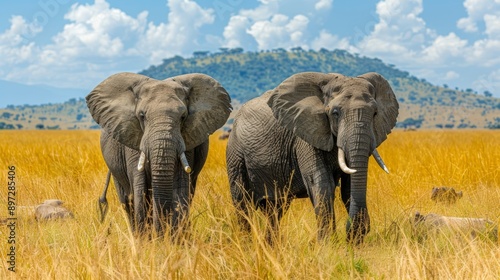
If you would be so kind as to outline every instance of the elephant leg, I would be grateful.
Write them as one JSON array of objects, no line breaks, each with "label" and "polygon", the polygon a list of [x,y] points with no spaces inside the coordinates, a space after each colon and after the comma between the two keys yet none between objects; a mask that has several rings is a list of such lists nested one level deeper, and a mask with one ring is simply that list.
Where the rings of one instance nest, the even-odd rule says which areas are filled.
[{"label": "elephant leg", "polygon": [[327,190],[320,189],[312,192],[311,200],[312,202],[317,220],[318,230],[318,240],[323,240],[335,232],[336,225],[335,220],[335,215],[333,205],[333,195],[331,191]]},{"label": "elephant leg", "polygon": [[269,224],[266,230],[266,242],[272,246],[276,240],[279,245],[279,241],[281,236],[279,228],[280,223],[281,219],[288,209],[290,205],[291,199],[287,199],[269,200],[266,199],[261,201],[260,205],[259,205],[265,214],[269,223]]},{"label": "elephant leg", "polygon": [[341,179],[341,190],[340,188],[341,194],[341,198],[348,213],[349,211],[350,206],[351,188],[351,182],[350,175],[342,172]]},{"label": "elephant leg", "polygon": [[187,233],[190,225],[189,220],[189,209],[195,193],[197,178],[205,163],[208,154],[209,142],[207,141],[198,146],[193,150],[185,152],[186,157],[193,171],[188,175],[184,170],[180,169],[176,176],[176,181],[179,182],[178,188],[174,189],[173,208],[171,212],[172,214],[172,236],[179,237],[179,233]]},{"label": "elephant leg", "polygon": [[124,183],[119,181],[114,175],[113,178],[118,196],[119,200],[127,214],[132,231],[135,231],[135,223],[133,209],[133,200],[130,186],[125,184]]},{"label": "elephant leg", "polygon": [[309,197],[313,205],[317,220],[318,230],[318,240],[323,240],[330,235],[334,234],[336,226],[334,208],[334,197],[335,183],[332,176],[331,179],[326,170],[321,170],[321,169],[309,175],[304,175],[304,180],[308,189]]},{"label": "elephant leg", "polygon": [[134,197],[133,201],[135,222],[135,226],[138,232],[141,234],[146,232],[147,218],[148,212],[147,214],[148,205],[146,176],[144,171],[139,171],[135,170],[133,178],[133,187]]},{"label": "elephant leg", "polygon": [[179,179],[181,182],[178,188],[174,189],[173,200],[172,208],[170,212],[171,214],[171,220],[170,228],[172,240],[176,241],[180,241],[188,231],[189,225],[189,207],[191,200],[190,190],[191,186],[189,176],[183,174],[183,177]]},{"label": "elephant leg", "polygon": [[299,160],[299,166],[302,176],[302,180],[307,190],[310,199],[313,205],[317,221],[318,229],[318,240],[323,240],[330,235],[334,234],[336,225],[335,220],[334,206],[335,184],[335,178],[328,162],[328,158],[326,152],[318,150],[307,145],[303,149],[299,149],[297,156]]},{"label": "elephant leg", "polygon": [[250,192],[250,181],[247,170],[245,162],[243,157],[233,156],[229,152],[227,161],[228,165],[227,166],[231,195],[233,204],[237,210],[236,212],[237,214],[238,222],[242,229],[248,232],[250,231],[249,216],[249,212],[252,205],[252,198]]}]

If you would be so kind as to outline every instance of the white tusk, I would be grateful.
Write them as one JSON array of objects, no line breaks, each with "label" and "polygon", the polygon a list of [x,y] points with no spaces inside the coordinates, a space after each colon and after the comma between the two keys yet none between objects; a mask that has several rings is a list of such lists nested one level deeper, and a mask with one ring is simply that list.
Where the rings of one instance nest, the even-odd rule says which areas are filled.
[{"label": "white tusk", "polygon": [[138,171],[143,171],[144,169],[144,165],[146,157],[145,153],[141,151],[140,157],[138,162],[138,166],[137,167]]},{"label": "white tusk", "polygon": [[377,150],[375,148],[372,153],[372,154],[374,157],[379,166],[387,173],[389,174],[389,171],[382,159]]},{"label": "white tusk", "polygon": [[182,152],[180,156],[180,160],[183,166],[185,172],[189,174],[189,173],[193,172],[192,171],[191,167],[190,167],[187,159],[184,152]]},{"label": "white tusk", "polygon": [[338,161],[341,169],[344,173],[348,174],[352,174],[356,172],[358,171],[356,170],[348,168],[345,162],[345,155],[342,149],[339,148],[338,151]]}]

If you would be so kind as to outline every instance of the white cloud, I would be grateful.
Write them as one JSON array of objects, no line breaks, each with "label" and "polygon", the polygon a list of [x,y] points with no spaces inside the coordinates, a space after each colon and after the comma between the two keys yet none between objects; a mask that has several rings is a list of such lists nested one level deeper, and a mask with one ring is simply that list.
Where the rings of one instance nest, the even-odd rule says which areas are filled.
[{"label": "white cloud", "polygon": [[0,35],[0,66],[3,67],[15,64],[20,64],[32,61],[34,57],[39,51],[33,42],[29,42],[29,39],[36,35],[38,33],[42,31],[42,28],[26,22],[24,18],[20,16],[13,16],[10,20],[11,25],[10,28]]},{"label": "white cloud", "polygon": [[454,80],[460,77],[460,74],[456,73],[458,72],[453,71],[450,71],[446,72],[444,79],[447,80]]},{"label": "white cloud", "polygon": [[464,87],[469,87],[476,77],[483,76],[479,81],[488,87],[490,91],[500,93],[500,81],[490,75],[485,78],[488,68],[498,69],[500,62],[500,0],[465,0],[464,5],[467,11],[468,16],[459,20],[457,26],[465,31],[474,32],[481,31],[481,38],[470,42],[453,32],[446,34],[437,34],[436,30],[427,27],[425,22],[420,15],[423,11],[422,0],[401,1],[395,0],[381,0],[377,5],[377,13],[379,20],[368,34],[354,46],[361,54],[380,58],[387,63],[393,63],[402,69],[409,70],[412,74],[438,84],[453,80]]},{"label": "white cloud", "polygon": [[83,57],[90,58],[109,58],[123,55],[124,51],[126,50],[125,41],[135,41],[146,28],[147,12],[140,13],[137,18],[130,17],[119,9],[110,8],[109,4],[103,0],[96,0],[93,5],[73,5],[71,9],[64,17],[71,22],[65,25],[63,31],[56,35],[53,39],[53,44],[46,47],[42,54],[42,57],[50,57],[53,52],[57,53],[59,57],[59,61],[62,63]]},{"label": "white cloud", "polygon": [[276,14],[269,20],[265,20],[256,22],[246,31],[254,37],[258,44],[258,49],[265,50],[275,48],[289,48],[299,46],[305,46],[306,44],[303,39],[303,36],[309,22],[308,18],[303,15],[297,15],[291,19],[284,15],[280,14]]},{"label": "white cloud", "polygon": [[429,63],[440,64],[447,61],[451,61],[457,57],[461,57],[466,49],[467,41],[460,38],[454,33],[451,33],[446,36],[438,36],[433,40],[431,45],[422,50],[423,57],[423,61]]},{"label": "white cloud", "polygon": [[225,40],[224,46],[229,48],[242,47],[246,44],[242,43],[247,40],[250,36],[245,32],[251,24],[250,18],[240,15],[236,15],[231,17],[227,25],[224,29],[223,35],[226,41]]},{"label": "white cloud", "polygon": [[457,27],[467,32],[477,32],[479,29],[477,23],[483,21],[485,15],[490,14],[498,14],[500,11],[500,0],[465,0],[464,5],[466,9],[468,16],[464,18],[459,19],[457,23]]},{"label": "white cloud", "polygon": [[473,80],[472,87],[482,94],[484,91],[488,91],[492,93],[497,97],[500,97],[500,69],[498,69],[486,75],[480,75],[477,79]]},{"label": "white cloud", "polygon": [[422,11],[422,4],[421,0],[402,1],[394,0],[383,0],[378,3],[376,10],[380,20],[374,26],[373,31],[365,36],[355,47],[364,55],[381,58],[388,63],[393,63],[404,68],[414,63],[414,59],[421,50],[427,40],[434,35],[432,30],[427,29],[424,20],[418,16]]},{"label": "white cloud", "polygon": [[321,10],[330,9],[332,6],[333,0],[319,0],[314,6],[316,10]]},{"label": "white cloud", "polygon": [[[312,40],[312,36],[308,30],[310,21],[308,15],[313,15],[316,7],[321,7],[325,10],[332,2],[332,0],[321,0],[314,5],[306,4],[300,1],[293,1],[293,2],[281,0],[260,0],[261,4],[253,9],[245,9],[241,10],[230,18],[224,30],[224,46],[229,47],[246,47],[255,45],[257,49],[262,50],[278,48],[290,48],[299,46],[304,48],[308,48],[308,42]],[[287,14],[280,12],[285,5],[288,9],[293,6],[293,10],[301,10],[299,13],[290,12]],[[305,6],[304,10],[299,9]]]},{"label": "white cloud", "polygon": [[485,32],[491,40],[492,39],[500,39],[500,13],[497,15],[488,14],[484,15],[485,28]]},{"label": "white cloud", "polygon": [[341,49],[346,50],[352,52],[357,52],[357,49],[351,46],[347,38],[340,38],[336,35],[334,35],[325,30],[321,30],[319,36],[314,39],[311,44],[312,49],[317,50],[324,48],[329,50],[336,49]]},{"label": "white cloud", "polygon": [[474,32],[478,31],[478,29],[476,23],[470,18],[460,18],[457,23],[457,27],[467,32]]},{"label": "white cloud", "polygon": [[246,47],[252,44],[256,45],[256,40],[247,30],[251,28],[256,23],[262,21],[266,21],[278,13],[279,7],[277,0],[271,1],[260,0],[261,4],[253,9],[243,9],[238,12],[238,14],[231,16],[226,26],[225,26],[223,34],[224,40],[223,47]]},{"label": "white cloud", "polygon": [[279,5],[278,0],[274,0],[276,1],[258,1],[263,3],[254,9],[244,9],[239,12],[240,15],[248,18],[254,21],[266,20],[267,19],[271,17],[279,11]]},{"label": "white cloud", "polygon": [[[200,36],[199,29],[204,25],[214,22],[213,9],[202,9],[197,3],[191,0],[169,0],[167,4],[169,9],[166,22],[157,25],[147,20],[148,12],[141,12],[135,18],[118,9],[113,8],[104,0],[96,0],[91,4],[74,4],[63,17],[69,21],[58,34],[53,37],[51,43],[40,46],[23,38],[36,32],[41,32],[41,28],[27,22],[20,15],[11,19],[11,28],[0,35],[0,66],[9,72],[0,73],[4,79],[33,83],[50,83],[66,87],[86,87],[117,71],[136,71],[153,63],[159,63],[162,59],[176,54],[187,55],[200,48],[197,40]],[[24,60],[31,64],[21,64]]]},{"label": "white cloud", "polygon": [[491,67],[496,65],[500,65],[500,58],[499,54],[500,46],[500,40],[481,39],[473,43],[472,50],[465,57],[470,64],[481,65],[488,67]]},{"label": "white cloud", "polygon": [[[467,17],[463,18],[458,21],[457,26],[467,32],[477,32],[482,31],[485,36],[477,41],[473,42],[468,52],[464,57],[468,63],[482,65],[489,67],[495,66],[500,64],[499,50],[500,48],[500,0],[465,0],[464,5],[467,12]],[[484,32],[479,28],[484,25]]]},{"label": "white cloud", "polygon": [[192,53],[192,51],[197,50],[200,46],[196,38],[200,36],[199,28],[206,24],[213,23],[215,17],[212,9],[205,10],[193,1],[183,0],[172,0],[168,1],[169,8],[168,23],[160,23],[157,27],[153,23],[149,23],[147,31],[144,37],[139,44],[140,51],[145,52],[150,54],[150,63],[158,63],[164,58],[177,54],[187,55]]},{"label": "white cloud", "polygon": [[410,52],[415,49],[424,44],[428,37],[433,35],[431,30],[427,29],[424,20],[418,16],[423,11],[421,0],[400,1],[398,0],[385,0],[378,2],[376,10],[379,17],[379,22],[375,24],[373,32],[367,36],[360,43],[360,48],[370,54],[376,55],[381,53]]}]

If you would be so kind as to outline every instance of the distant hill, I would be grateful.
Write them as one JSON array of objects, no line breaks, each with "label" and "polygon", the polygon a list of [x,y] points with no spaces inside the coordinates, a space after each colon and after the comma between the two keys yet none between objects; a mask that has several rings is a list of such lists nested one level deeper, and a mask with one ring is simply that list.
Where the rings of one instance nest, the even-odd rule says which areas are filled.
[{"label": "distant hill", "polygon": [[[397,126],[401,128],[405,127],[428,128],[500,128],[500,99],[479,94],[471,89],[462,90],[433,85],[423,79],[419,79],[404,71],[398,70],[395,66],[383,63],[380,59],[363,57],[340,50],[305,51],[300,48],[293,48],[290,52],[283,49],[258,52],[245,52],[240,48],[234,49],[221,49],[221,52],[213,53],[199,51],[194,53],[192,58],[175,57],[164,59],[162,64],[150,67],[140,72],[144,75],[160,79],[187,73],[205,73],[217,79],[229,92],[237,109],[239,105],[275,87],[282,81],[294,73],[308,71],[341,73],[348,76],[354,76],[373,71],[382,74],[391,84],[400,102],[400,112]],[[51,126],[59,125],[60,129],[71,128],[93,128],[98,127],[91,120],[83,100],[75,100],[74,109],[69,109],[71,105],[67,103],[44,106],[43,113],[36,108],[28,108],[34,114],[45,116],[45,123],[55,118]],[[29,123],[12,121],[12,116],[27,108],[12,106],[5,110],[0,110],[0,127],[16,128],[20,125],[24,128],[36,128],[33,122]],[[2,117],[5,112],[11,115],[8,119]],[[62,123],[67,119],[73,122]],[[61,112],[66,118],[60,118]],[[38,126],[45,124],[37,122]],[[60,123],[55,122],[60,119]]]},{"label": "distant hill", "polygon": [[352,55],[346,51],[340,50],[331,51],[325,50],[317,51],[304,51],[300,48],[294,48],[294,51],[288,52],[283,49],[264,52],[249,52],[243,53],[240,48],[226,50],[220,53],[200,55],[187,59],[177,56],[163,60],[162,65],[152,66],[140,73],[154,78],[161,79],[187,73],[207,73],[222,83],[233,98],[243,102],[258,96],[264,92],[275,87],[285,79],[295,73],[308,71],[321,72],[335,72],[350,76],[356,76],[367,72],[374,71],[392,79],[403,78],[410,78],[409,73],[395,69],[393,65],[386,65],[380,60]]},{"label": "distant hill", "polygon": [[9,106],[5,109],[0,109],[0,129],[87,129],[98,129],[99,127],[93,120],[83,98],[77,99],[73,98],[63,103],[38,105]]}]

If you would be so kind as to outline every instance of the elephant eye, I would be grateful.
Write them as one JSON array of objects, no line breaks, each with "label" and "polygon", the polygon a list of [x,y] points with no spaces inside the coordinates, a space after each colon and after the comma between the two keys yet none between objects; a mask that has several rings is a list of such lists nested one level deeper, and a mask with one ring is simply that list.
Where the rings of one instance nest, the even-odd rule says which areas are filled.
[{"label": "elephant eye", "polygon": [[140,119],[143,121],[145,118],[145,114],[142,110],[139,114]]},{"label": "elephant eye", "polygon": [[339,112],[338,108],[334,108],[332,112],[332,115],[336,118],[338,118],[340,113]]}]

